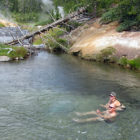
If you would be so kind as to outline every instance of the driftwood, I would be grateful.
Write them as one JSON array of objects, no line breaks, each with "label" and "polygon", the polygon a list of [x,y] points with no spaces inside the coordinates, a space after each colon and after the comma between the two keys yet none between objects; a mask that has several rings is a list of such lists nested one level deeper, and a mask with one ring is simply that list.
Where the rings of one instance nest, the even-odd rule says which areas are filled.
[{"label": "driftwood", "polygon": [[86,11],[86,9],[87,8],[83,7],[81,8],[77,11],[72,13],[73,14],[70,14],[64,18],[60,19],[56,21],[51,24],[47,25],[40,29],[36,31],[23,36],[22,37],[17,39],[10,42],[4,43],[8,45],[12,45],[19,44],[17,43],[24,41],[22,40],[28,39],[38,34],[42,34],[40,33],[47,31],[52,28],[56,26],[67,22],[76,16],[77,16],[82,13]]}]

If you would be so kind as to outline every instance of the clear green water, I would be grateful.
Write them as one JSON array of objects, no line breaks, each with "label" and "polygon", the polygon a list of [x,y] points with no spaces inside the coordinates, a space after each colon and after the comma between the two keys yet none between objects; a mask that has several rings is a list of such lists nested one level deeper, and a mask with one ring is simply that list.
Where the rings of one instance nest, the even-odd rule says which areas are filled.
[{"label": "clear green water", "polygon": [[[52,55],[41,51],[38,55],[33,57],[26,61],[9,63],[0,63],[0,140],[140,140],[140,74],[119,68],[115,66],[110,66],[84,61],[74,57],[66,55]],[[96,122],[80,124],[75,123],[71,120],[77,116],[73,113],[76,111],[82,112],[100,109],[99,104],[108,102],[108,95],[111,90],[117,92],[118,99],[128,108],[125,112],[121,112],[116,121],[112,123],[100,122]]]}]

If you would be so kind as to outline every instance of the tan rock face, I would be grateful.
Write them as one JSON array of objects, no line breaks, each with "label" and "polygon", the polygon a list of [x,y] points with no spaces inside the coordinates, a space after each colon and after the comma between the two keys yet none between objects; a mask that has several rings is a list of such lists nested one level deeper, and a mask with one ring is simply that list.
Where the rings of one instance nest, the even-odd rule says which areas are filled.
[{"label": "tan rock face", "polygon": [[16,24],[6,20],[2,19],[0,19],[0,23],[1,23],[7,27],[16,27],[17,25]]},{"label": "tan rock face", "polygon": [[87,29],[83,29],[83,33],[75,39],[75,43],[73,45],[70,50],[70,52],[76,52],[80,51],[82,56],[82,57],[98,54],[101,50],[111,46],[112,47],[116,48],[116,55],[120,57],[123,55],[126,55],[129,59],[134,58],[137,56],[140,56],[140,32],[120,32],[122,33],[116,32],[116,27],[119,25],[115,22],[110,24],[105,25],[101,25],[99,24],[99,20],[97,20],[97,21],[90,25],[89,26]]}]

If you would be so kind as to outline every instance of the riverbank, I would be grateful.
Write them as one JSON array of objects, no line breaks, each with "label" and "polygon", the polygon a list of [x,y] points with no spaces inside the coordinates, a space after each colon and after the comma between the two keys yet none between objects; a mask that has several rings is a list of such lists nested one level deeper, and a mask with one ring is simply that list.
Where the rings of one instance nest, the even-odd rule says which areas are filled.
[{"label": "riverbank", "polygon": [[7,61],[18,60],[22,60],[26,58],[29,54],[29,52],[23,47],[15,47],[17,46],[13,47],[6,45],[4,45],[0,44],[0,61]]},{"label": "riverbank", "polygon": [[81,57],[83,59],[101,62],[108,63],[113,63],[118,64],[126,68],[132,69],[140,71],[140,32],[127,32],[125,31],[121,32],[117,32],[116,29],[119,25],[117,22],[113,22],[109,24],[102,24],[100,23],[100,19],[92,19],[84,23],[80,24],[75,20],[70,22],[69,24],[69,28],[66,26],[62,27],[58,26],[51,30],[34,38],[33,45],[39,45],[39,47],[41,43],[44,47],[46,44],[46,49],[51,52],[64,52]]},{"label": "riverbank", "polygon": [[121,65],[126,68],[135,69],[140,70],[140,32],[128,32],[124,31],[122,32],[118,32],[117,33],[116,28],[119,24],[117,22],[113,22],[109,24],[102,24],[100,23],[100,19],[93,19],[84,25],[71,32],[72,39],[71,40],[72,47],[70,48],[69,53],[80,57],[87,60],[92,60],[102,62],[111,63],[115,63]]}]

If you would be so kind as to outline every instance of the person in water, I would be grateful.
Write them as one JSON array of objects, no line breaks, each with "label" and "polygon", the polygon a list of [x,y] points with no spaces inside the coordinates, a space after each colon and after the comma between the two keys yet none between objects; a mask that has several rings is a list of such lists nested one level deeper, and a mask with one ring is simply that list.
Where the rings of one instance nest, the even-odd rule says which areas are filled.
[{"label": "person in water", "polygon": [[124,111],[122,110],[126,109],[126,107],[118,101],[116,97],[116,93],[115,92],[111,92],[109,96],[110,96],[110,98],[107,104],[106,105],[102,105],[101,103],[101,106],[107,109],[108,109],[110,105],[116,106],[115,107],[117,112],[118,111]]},{"label": "person in water", "polygon": [[73,119],[73,121],[80,123],[82,123],[94,121],[107,121],[111,122],[114,121],[115,117],[117,116],[116,109],[114,105],[110,105],[108,108],[108,110],[101,112],[100,110],[83,113],[78,113],[80,112],[75,113],[79,116],[92,115],[94,115],[92,114],[97,115],[97,117],[84,119]]}]

